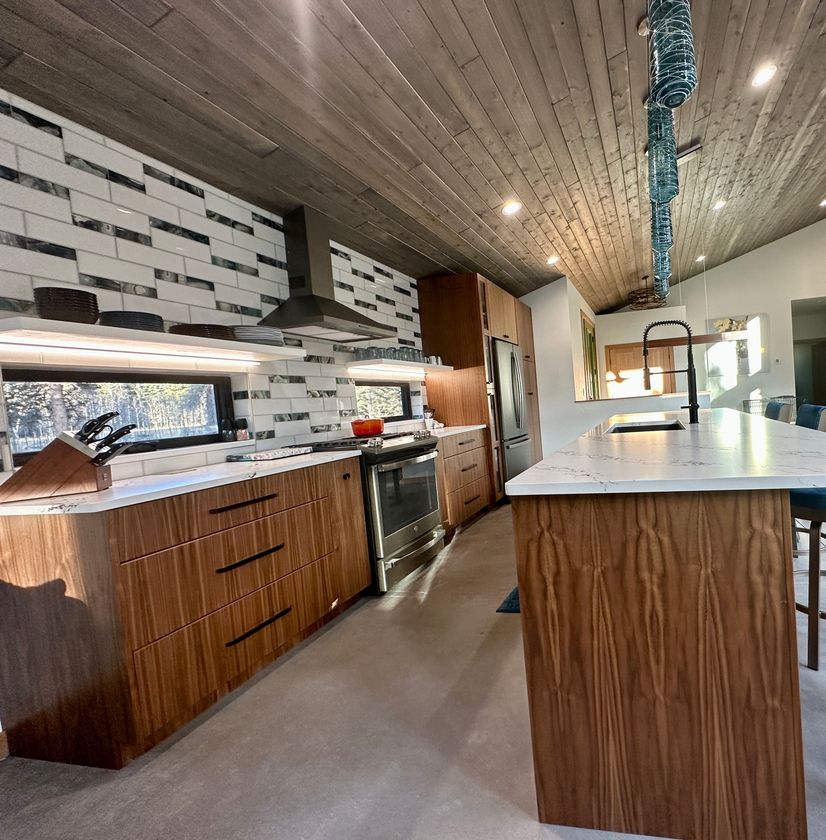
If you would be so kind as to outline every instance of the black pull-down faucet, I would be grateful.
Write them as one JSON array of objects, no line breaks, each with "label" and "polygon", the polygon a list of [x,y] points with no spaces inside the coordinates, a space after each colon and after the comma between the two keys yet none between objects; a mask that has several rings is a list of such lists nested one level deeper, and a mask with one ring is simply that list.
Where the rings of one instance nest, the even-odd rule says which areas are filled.
[{"label": "black pull-down faucet", "polygon": [[646,326],[643,333],[644,386],[647,391],[651,388],[650,370],[648,363],[648,334],[656,326],[681,326],[687,331],[687,369],[663,371],[662,374],[673,373],[686,373],[688,382],[688,394],[689,404],[682,408],[689,408],[689,424],[695,424],[699,423],[699,408],[696,378],[696,370],[693,357],[692,336],[692,330],[687,322],[675,319],[676,320],[663,320],[653,322]]}]

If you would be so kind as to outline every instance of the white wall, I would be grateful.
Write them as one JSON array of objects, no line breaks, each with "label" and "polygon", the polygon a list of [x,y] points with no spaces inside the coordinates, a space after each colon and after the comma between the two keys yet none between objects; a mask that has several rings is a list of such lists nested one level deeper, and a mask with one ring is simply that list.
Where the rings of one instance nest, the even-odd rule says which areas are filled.
[{"label": "white wall", "polygon": [[685,394],[669,397],[649,397],[615,400],[575,401],[581,363],[581,351],[577,361],[576,348],[581,346],[579,311],[584,301],[568,279],[564,277],[520,299],[532,308],[543,453],[548,455],[614,414],[675,410],[685,403]]},{"label": "white wall", "polygon": [[572,283],[568,283],[567,295],[570,327],[575,399],[580,400],[586,400],[586,385],[584,351],[584,345],[582,339],[582,332],[581,317],[583,313],[595,322],[596,316],[592,309]]},{"label": "white wall", "polygon": [[826,219],[684,282],[678,289],[688,313],[688,320],[697,332],[709,332],[709,320],[731,315],[763,314],[767,328],[763,338],[767,359],[766,369],[762,372],[740,378],[737,385],[714,399],[714,405],[740,408],[744,399],[754,396],[768,397],[795,393],[794,356],[792,333],[791,300],[826,296]]}]

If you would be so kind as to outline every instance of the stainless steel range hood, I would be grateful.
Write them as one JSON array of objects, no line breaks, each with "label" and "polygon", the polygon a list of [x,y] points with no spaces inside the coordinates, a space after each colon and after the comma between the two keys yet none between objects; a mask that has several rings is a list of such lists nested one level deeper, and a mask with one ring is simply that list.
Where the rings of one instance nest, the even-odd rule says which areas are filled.
[{"label": "stainless steel range hood", "polygon": [[398,332],[335,300],[330,247],[330,224],[328,218],[312,208],[301,206],[284,217],[290,296],[286,301],[260,321],[261,325],[279,328],[288,333],[305,337],[336,342],[356,342],[374,339],[395,338]]}]

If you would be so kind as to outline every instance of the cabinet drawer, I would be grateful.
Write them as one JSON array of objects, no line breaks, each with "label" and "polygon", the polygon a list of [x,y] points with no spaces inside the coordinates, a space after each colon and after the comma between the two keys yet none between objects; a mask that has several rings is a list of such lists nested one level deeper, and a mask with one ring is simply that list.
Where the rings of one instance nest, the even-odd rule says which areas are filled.
[{"label": "cabinet drawer", "polygon": [[440,450],[444,458],[449,458],[463,452],[478,448],[485,445],[487,437],[487,429],[479,429],[461,434],[456,434],[444,437],[440,441]]},{"label": "cabinet drawer", "polygon": [[489,478],[486,474],[484,477],[450,493],[448,497],[448,513],[451,524],[455,526],[461,523],[488,505],[490,500],[490,493]]},{"label": "cabinet drawer", "polygon": [[143,736],[147,737],[170,722],[185,719],[205,700],[214,701],[232,688],[237,677],[245,677],[272,661],[276,651],[329,611],[328,592],[323,561],[318,561],[175,632],[134,653],[139,719]]},{"label": "cabinet drawer", "polygon": [[446,487],[448,493],[455,491],[470,483],[478,480],[488,474],[488,455],[486,447],[480,447],[449,458],[445,462]]},{"label": "cabinet drawer", "polygon": [[325,498],[122,564],[120,568],[124,597],[124,619],[132,649],[137,649],[331,552],[335,546],[331,526],[332,513],[330,501]]},{"label": "cabinet drawer", "polygon": [[319,488],[314,467],[223,485],[218,487],[113,510],[110,514],[112,551],[123,561],[142,556],[281,511],[308,502],[325,495]]}]

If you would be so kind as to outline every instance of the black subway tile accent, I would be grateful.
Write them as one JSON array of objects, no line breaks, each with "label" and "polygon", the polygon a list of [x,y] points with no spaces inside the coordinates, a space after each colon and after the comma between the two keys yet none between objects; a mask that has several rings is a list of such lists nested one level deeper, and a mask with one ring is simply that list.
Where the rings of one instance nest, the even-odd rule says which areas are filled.
[{"label": "black subway tile accent", "polygon": [[271,394],[269,390],[252,390],[250,393],[250,397],[253,399],[271,399]]},{"label": "black subway tile accent", "polygon": [[232,391],[232,400],[242,400],[249,399],[250,397],[249,391],[244,390],[242,391]]},{"label": "black subway tile accent", "polygon": [[303,384],[306,380],[305,376],[295,375],[274,374],[269,376],[270,383],[279,384]]},{"label": "black subway tile accent", "polygon": [[352,378],[344,377],[336,377],[336,383],[342,385],[354,385],[356,381]]},{"label": "black subway tile accent", "polygon": [[5,231],[0,231],[0,244],[26,249],[31,251],[72,260],[76,260],[76,251],[72,248],[62,246],[57,244],[35,239]]},{"label": "black subway tile accent", "polygon": [[303,340],[299,339],[293,337],[285,336],[284,341],[285,346],[298,347],[303,347]]},{"label": "black subway tile accent", "polygon": [[14,312],[22,314],[36,314],[36,308],[33,301],[0,297],[0,310]]},{"label": "black subway tile accent", "polygon": [[374,276],[366,273],[357,269],[351,269],[352,274],[361,278],[374,282],[375,280]]},{"label": "black subway tile accent", "polygon": [[320,433],[332,431],[337,431],[341,429],[341,424],[337,423],[330,424],[320,425],[315,425],[311,426],[311,433]]},{"label": "black subway tile accent", "polygon": [[207,209],[206,214],[207,218],[232,228],[252,235],[254,232],[253,228],[244,223],[223,215],[211,210]]},{"label": "black subway tile accent", "polygon": [[334,352],[349,353],[355,353],[356,349],[355,347],[348,345],[333,344],[333,348]]},{"label": "black subway tile accent", "polygon": [[287,270],[287,263],[283,261],[260,254],[257,254],[257,260],[265,264],[285,270]]},{"label": "black subway tile accent", "polygon": [[373,267],[374,273],[393,280],[393,275],[392,273],[374,265]]},{"label": "black subway tile accent", "polygon": [[175,176],[170,175],[147,164],[143,164],[144,174],[162,181],[172,186],[202,198],[204,197],[204,191],[199,187],[189,183]]},{"label": "black subway tile accent", "polygon": [[229,269],[238,271],[242,273],[254,276],[258,276],[258,269],[219,257],[212,255],[211,260],[212,264]]},{"label": "black subway tile accent", "polygon": [[399,338],[397,342],[401,345],[414,347],[415,346],[415,342],[411,340],[403,339]]},{"label": "black subway tile accent", "polygon": [[[253,220],[258,223],[283,232],[284,228],[282,224],[253,212],[252,215]],[[252,233],[251,229],[249,232]]]},{"label": "black subway tile accent", "polygon": [[0,113],[39,129],[56,137],[62,138],[62,131],[61,127],[43,118],[12,105],[4,101],[0,101]]},{"label": "black subway tile accent", "polygon": [[73,224],[84,229],[96,231],[104,234],[139,243],[144,245],[151,246],[151,239],[148,235],[139,233],[128,229],[122,228],[108,222],[104,222],[87,217],[72,214]]},{"label": "black subway tile accent", "polygon": [[348,261],[351,259],[349,254],[333,247],[330,247],[331,254],[332,254],[337,256]]},{"label": "black subway tile accent", "polygon": [[312,398],[316,398],[335,397],[337,393],[335,390],[317,389],[309,389],[307,392],[307,397]]},{"label": "black subway tile accent", "polygon": [[354,286],[344,283],[340,281],[334,281],[334,285],[335,287],[350,291],[350,292],[354,292]]},{"label": "black subway tile accent", "polygon": [[329,364],[334,364],[335,360],[333,356],[313,355],[307,355],[303,361],[310,363]]},{"label": "black subway tile accent", "polygon": [[82,171],[141,192],[145,192],[145,188],[144,184],[129,177],[113,171],[69,153],[65,153],[64,158],[67,164]]},{"label": "black subway tile accent", "polygon": [[157,298],[157,290],[152,287],[125,281],[120,281],[109,278],[100,277],[86,274],[79,274],[79,280],[81,285],[96,288],[110,290],[142,297],[153,298]]},{"label": "black subway tile accent", "polygon": [[209,291],[214,291],[214,283],[209,281],[166,270],[154,269],[154,275],[156,279]]},{"label": "black subway tile accent", "polygon": [[145,185],[141,182],[117,172],[108,169],[108,180],[112,182],[134,190],[145,193],[146,191]]},{"label": "black subway tile accent", "polygon": [[203,234],[163,220],[152,217],[150,217],[149,222],[151,228],[160,230],[207,245],[211,244],[210,243],[209,237]]},{"label": "black subway tile accent", "polygon": [[256,440],[274,439],[275,435],[274,430],[268,430],[266,431],[256,431],[255,436]]},{"label": "black subway tile accent", "polygon": [[69,199],[70,194],[68,188],[54,183],[13,169],[8,167],[0,166],[0,179],[11,181],[27,187],[51,194],[64,199]]},{"label": "black subway tile accent", "polygon": [[377,311],[377,305],[375,304],[359,300],[358,298],[354,300],[355,305],[372,311]]},{"label": "black subway tile accent", "polygon": [[381,302],[394,307],[397,305],[395,300],[377,294],[376,299]]},{"label": "black subway tile accent", "polygon": [[231,312],[236,314],[259,318],[263,317],[262,309],[260,309],[222,301],[216,301],[215,305],[217,310],[227,312]]},{"label": "black subway tile accent", "polygon": [[412,316],[410,315],[404,314],[406,313],[397,312],[395,316],[397,319],[401,319],[403,320],[412,322],[414,320]]},{"label": "black subway tile accent", "polygon": [[410,291],[401,287],[394,285],[394,290],[399,293],[409,297],[413,297]]}]

